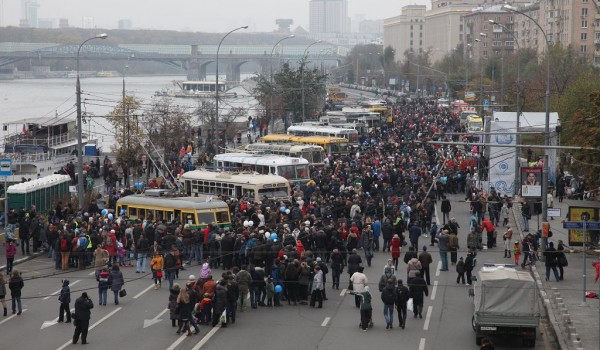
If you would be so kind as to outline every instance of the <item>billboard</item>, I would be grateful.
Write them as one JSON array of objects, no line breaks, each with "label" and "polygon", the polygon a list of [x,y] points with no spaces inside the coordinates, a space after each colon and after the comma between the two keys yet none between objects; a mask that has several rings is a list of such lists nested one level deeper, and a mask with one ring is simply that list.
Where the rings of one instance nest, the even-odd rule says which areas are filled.
[{"label": "billboard", "polygon": [[515,165],[516,149],[511,147],[494,147],[494,144],[503,145],[515,145],[516,141],[515,134],[509,132],[514,132],[514,123],[506,122],[498,122],[490,121],[490,136],[489,141],[490,145],[489,168],[489,186],[494,187],[499,195],[513,196],[515,191],[514,185],[515,177]]},{"label": "billboard", "polygon": [[542,198],[542,168],[538,167],[521,167],[521,196],[525,198]]},{"label": "billboard", "polygon": [[[599,212],[600,208],[589,207],[569,206],[567,218],[567,221],[581,221],[582,214],[586,212],[590,214],[590,221],[598,221]],[[583,231],[575,229],[569,229],[568,240],[570,246],[583,246]],[[589,230],[587,232],[586,239],[587,243],[597,243],[599,236],[598,237],[599,231]]]}]

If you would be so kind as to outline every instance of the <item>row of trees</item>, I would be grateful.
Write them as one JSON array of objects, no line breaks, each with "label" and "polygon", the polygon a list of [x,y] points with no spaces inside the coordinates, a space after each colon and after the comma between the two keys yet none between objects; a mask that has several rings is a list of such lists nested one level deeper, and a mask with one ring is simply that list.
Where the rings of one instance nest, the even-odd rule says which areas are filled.
[{"label": "row of trees", "polygon": [[[172,99],[168,97],[153,99],[149,105],[145,105],[143,100],[127,94],[107,116],[107,120],[114,128],[116,141],[111,151],[116,154],[117,162],[133,167],[138,166],[142,155],[148,153],[157,162],[160,158],[166,163],[170,163],[179,158],[178,154],[181,147],[192,145],[197,153],[208,153],[215,154],[217,148],[225,144],[221,141],[233,139],[240,126],[238,122],[241,118],[246,116],[248,112],[245,108],[235,107],[220,115],[218,121],[216,117],[215,101],[199,100],[198,106],[191,110],[181,107]],[[212,131],[217,131],[219,136],[212,135]],[[217,130],[212,130],[214,125],[218,125]]]},{"label": "row of trees", "polygon": [[[325,99],[327,75],[314,65],[311,69],[309,60],[303,58],[295,68],[290,62],[284,63],[281,69],[271,77],[262,73],[255,78],[256,86],[253,90],[253,94],[260,104],[262,109],[259,113],[265,116],[270,123],[280,118],[285,127],[288,123],[299,122],[303,120],[313,119],[313,116],[321,111],[324,105]],[[304,101],[304,109],[302,104]]]}]

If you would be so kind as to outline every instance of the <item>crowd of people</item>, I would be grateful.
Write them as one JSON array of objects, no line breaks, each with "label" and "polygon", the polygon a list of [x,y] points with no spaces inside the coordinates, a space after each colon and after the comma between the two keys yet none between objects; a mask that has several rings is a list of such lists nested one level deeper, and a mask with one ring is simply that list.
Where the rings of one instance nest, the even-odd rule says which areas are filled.
[{"label": "crowd of people", "polygon": [[[475,255],[482,247],[482,233],[487,232],[487,249],[496,247],[496,226],[508,224],[508,210],[513,204],[493,189],[483,191],[476,182],[487,174],[487,161],[474,146],[426,144],[427,140],[462,141],[464,129],[456,115],[428,100],[416,100],[411,102],[401,101],[393,105],[393,120],[360,137],[360,146],[347,156],[329,157],[325,166],[313,172],[311,181],[294,187],[290,202],[278,202],[265,197],[260,201],[218,196],[228,204],[232,218],[232,227],[220,227],[214,224],[198,229],[181,222],[128,221],[124,216],[116,218],[107,209],[114,211],[118,197],[140,192],[139,188],[109,191],[108,203],[91,202],[87,208],[77,210],[61,203],[48,215],[39,215],[34,208],[13,213],[14,221],[20,226],[21,254],[29,254],[29,239],[33,239],[33,253],[43,248],[54,260],[56,269],[84,268],[93,266],[97,271],[100,305],[106,305],[106,289],[115,292],[115,305],[124,282],[119,268],[135,267],[137,273],[151,272],[157,290],[162,288],[162,282],[168,283],[170,316],[178,333],[192,334],[191,328],[198,332],[198,324],[227,326],[236,322],[236,311],[245,311],[246,295],[250,295],[250,308],[303,304],[321,308],[327,299],[327,285],[339,290],[344,270],[348,273],[348,287],[356,297],[356,306],[361,309],[361,328],[367,331],[370,321],[371,297],[364,269],[371,267],[374,253],[389,251],[390,257],[379,285],[388,329],[392,329],[394,304],[398,310],[399,326],[404,329],[408,299],[412,297],[414,317],[422,317],[423,296],[427,294],[430,281],[429,266],[433,260],[426,246],[419,249],[419,236],[431,237],[431,246],[438,245],[443,271],[448,271],[448,251],[458,274],[457,282],[470,284]],[[464,193],[471,218],[469,228],[462,228],[452,216],[447,194]],[[192,275],[182,284],[176,282],[180,272],[195,263],[202,266],[199,278]],[[466,260],[458,259],[460,229],[468,232]],[[406,283],[396,276],[403,249],[407,272]],[[435,203],[442,200],[443,218],[434,219]],[[504,245],[505,257],[510,257],[512,237]],[[215,277],[212,271],[219,268],[225,272]],[[114,176],[119,179],[118,168]]]}]

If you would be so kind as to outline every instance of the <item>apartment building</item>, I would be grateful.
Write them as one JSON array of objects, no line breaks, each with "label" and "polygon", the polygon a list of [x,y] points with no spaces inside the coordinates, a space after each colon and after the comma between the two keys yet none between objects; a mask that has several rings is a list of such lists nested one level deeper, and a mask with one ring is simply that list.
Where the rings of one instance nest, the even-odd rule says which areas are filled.
[{"label": "apartment building", "polygon": [[390,46],[395,50],[397,59],[403,59],[404,53],[407,52],[421,53],[425,48],[424,43],[425,17],[426,5],[408,5],[401,8],[401,15],[395,17],[384,19],[384,46]]}]

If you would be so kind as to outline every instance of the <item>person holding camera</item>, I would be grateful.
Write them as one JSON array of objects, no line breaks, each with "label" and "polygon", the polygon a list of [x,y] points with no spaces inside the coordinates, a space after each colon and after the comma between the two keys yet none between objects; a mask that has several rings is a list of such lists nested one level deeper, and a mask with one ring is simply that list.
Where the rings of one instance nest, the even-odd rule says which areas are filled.
[{"label": "person holding camera", "polygon": [[91,316],[91,310],[94,306],[92,300],[88,296],[87,292],[83,292],[81,297],[76,300],[75,305],[74,320],[75,328],[72,343],[77,345],[80,335],[82,340],[82,344],[88,344],[87,340],[87,336],[89,327],[89,323]]}]

